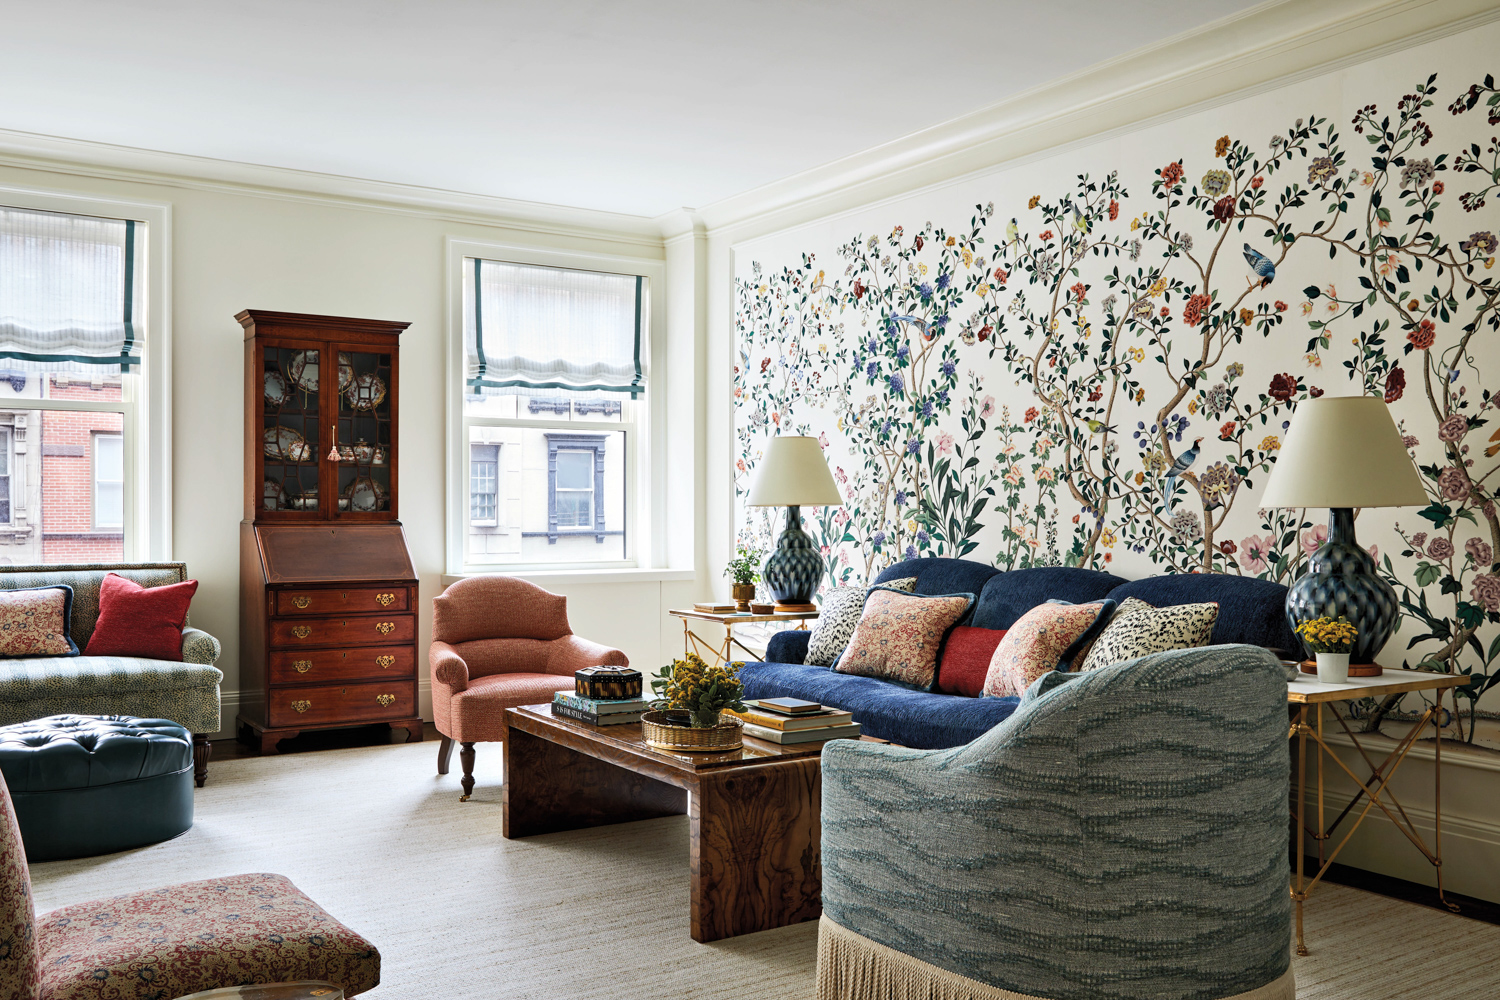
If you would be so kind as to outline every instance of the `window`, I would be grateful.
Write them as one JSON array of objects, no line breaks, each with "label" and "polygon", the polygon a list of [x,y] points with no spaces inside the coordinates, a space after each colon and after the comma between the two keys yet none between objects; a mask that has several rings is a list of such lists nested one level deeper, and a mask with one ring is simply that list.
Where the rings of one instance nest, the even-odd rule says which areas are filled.
[{"label": "window", "polygon": [[455,457],[461,464],[449,484],[464,492],[451,498],[450,563],[460,569],[626,567],[636,563],[640,534],[633,535],[637,469],[647,411],[647,336],[651,282],[645,274],[494,260],[468,252],[449,257],[454,270],[455,355],[452,415],[462,448]]},{"label": "window", "polygon": [[499,446],[490,444],[473,444],[470,448],[470,521],[480,526],[494,526],[498,521],[498,488]]},{"label": "window", "polygon": [[120,434],[94,433],[93,439],[94,473],[94,528],[99,529],[120,529],[124,523],[124,483],[123,440]]},{"label": "window", "polygon": [[[146,310],[150,291],[161,289],[147,278],[153,262],[147,243],[148,222],[105,215],[127,206],[62,196],[14,194],[24,205],[0,206],[0,438],[0,524],[0,564],[116,561],[166,556],[169,490],[163,466],[150,476],[136,476],[135,457],[144,451],[164,453],[165,400],[146,407],[146,348],[157,323]],[[131,205],[157,222],[165,218],[164,209]],[[151,450],[135,436],[145,431],[159,444]]]},{"label": "window", "polygon": [[12,444],[12,431],[6,428],[0,430],[0,523],[10,524],[12,500],[11,484]]}]

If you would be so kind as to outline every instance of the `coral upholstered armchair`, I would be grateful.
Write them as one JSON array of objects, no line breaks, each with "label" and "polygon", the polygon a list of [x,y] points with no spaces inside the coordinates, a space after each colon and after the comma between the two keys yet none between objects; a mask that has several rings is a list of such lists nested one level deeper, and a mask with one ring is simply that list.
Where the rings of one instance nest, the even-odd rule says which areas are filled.
[{"label": "coral upholstered armchair", "polygon": [[438,759],[438,774],[448,774],[453,742],[461,743],[463,801],[467,801],[473,789],[474,742],[503,742],[506,736],[505,708],[550,701],[555,691],[573,689],[575,670],[594,665],[628,666],[628,659],[622,651],[573,635],[568,620],[565,599],[523,580],[501,576],[481,576],[459,580],[434,600],[433,639],[430,650],[434,720],[442,739]]}]

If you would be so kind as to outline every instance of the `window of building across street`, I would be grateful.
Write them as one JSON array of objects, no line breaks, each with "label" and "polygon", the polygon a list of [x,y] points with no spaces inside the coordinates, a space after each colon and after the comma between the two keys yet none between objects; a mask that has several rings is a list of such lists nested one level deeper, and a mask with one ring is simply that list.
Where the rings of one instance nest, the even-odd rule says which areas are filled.
[{"label": "window of building across street", "polygon": [[465,566],[522,565],[626,565],[633,557],[630,533],[637,423],[645,404],[646,374],[641,360],[645,278],[634,275],[545,267],[464,257],[464,337],[463,432],[466,442],[468,499],[463,555]]}]

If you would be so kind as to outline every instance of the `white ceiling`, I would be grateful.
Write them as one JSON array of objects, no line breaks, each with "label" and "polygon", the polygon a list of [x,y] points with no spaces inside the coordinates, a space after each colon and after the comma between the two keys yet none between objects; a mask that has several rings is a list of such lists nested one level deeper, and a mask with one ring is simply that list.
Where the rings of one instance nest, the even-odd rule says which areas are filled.
[{"label": "white ceiling", "polygon": [[457,191],[652,216],[683,206],[698,207],[944,121],[1098,62],[1253,6],[1252,0],[750,0],[206,0],[8,0],[0,5],[5,43],[0,63],[0,128]]}]

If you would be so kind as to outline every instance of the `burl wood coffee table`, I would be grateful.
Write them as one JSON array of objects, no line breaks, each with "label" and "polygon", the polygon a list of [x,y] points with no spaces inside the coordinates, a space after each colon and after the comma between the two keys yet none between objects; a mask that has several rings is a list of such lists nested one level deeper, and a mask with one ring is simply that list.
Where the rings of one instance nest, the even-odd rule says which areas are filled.
[{"label": "burl wood coffee table", "polygon": [[552,715],[547,704],[506,710],[509,729],[504,755],[503,836],[513,838],[688,813],[691,819],[691,937],[701,943],[818,918],[821,914],[820,821],[820,742],[785,747],[747,737],[741,749],[725,754],[677,754],[646,747],[639,723],[600,727]]}]

